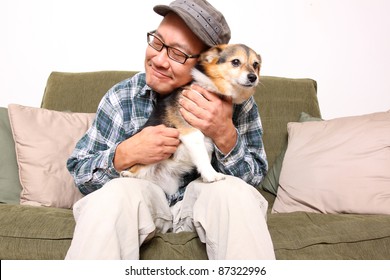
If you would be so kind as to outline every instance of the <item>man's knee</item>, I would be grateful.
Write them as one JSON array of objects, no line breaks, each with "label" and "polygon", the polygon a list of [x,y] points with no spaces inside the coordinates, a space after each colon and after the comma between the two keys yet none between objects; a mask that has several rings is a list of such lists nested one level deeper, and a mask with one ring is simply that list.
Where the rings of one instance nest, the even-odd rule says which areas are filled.
[{"label": "man's knee", "polygon": [[90,196],[90,200],[92,200],[103,205],[110,205],[110,207],[116,205],[120,205],[125,202],[134,201],[132,202],[143,200],[144,189],[146,188],[147,182],[140,180],[129,178],[117,178],[111,180],[105,184],[102,188],[88,195]]}]

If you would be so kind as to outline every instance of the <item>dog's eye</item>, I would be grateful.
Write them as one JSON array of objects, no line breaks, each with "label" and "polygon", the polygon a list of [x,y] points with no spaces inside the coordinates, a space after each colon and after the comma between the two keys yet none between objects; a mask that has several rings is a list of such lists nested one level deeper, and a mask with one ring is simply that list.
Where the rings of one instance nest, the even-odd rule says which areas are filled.
[{"label": "dog's eye", "polygon": [[231,61],[232,65],[235,67],[239,67],[241,64],[240,60],[236,59],[235,59]]},{"label": "dog's eye", "polygon": [[253,68],[256,70],[259,66],[259,63],[258,62],[254,62],[253,64]]}]

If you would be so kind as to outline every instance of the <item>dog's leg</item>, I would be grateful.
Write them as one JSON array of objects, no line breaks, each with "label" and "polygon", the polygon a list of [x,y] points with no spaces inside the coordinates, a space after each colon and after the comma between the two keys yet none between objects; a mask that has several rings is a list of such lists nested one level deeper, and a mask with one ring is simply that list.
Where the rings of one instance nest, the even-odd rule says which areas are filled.
[{"label": "dog's leg", "polygon": [[191,170],[189,169],[182,172],[178,164],[171,160],[167,160],[162,162],[154,164],[146,165],[136,165],[129,169],[124,171],[120,172],[120,177],[126,177],[142,179],[147,180],[159,186],[169,195],[173,195],[179,189],[180,183],[180,175],[185,172]]},{"label": "dog's leg", "polygon": [[180,136],[181,141],[188,151],[191,158],[202,178],[204,182],[212,182],[220,180],[225,178],[224,174],[216,172],[212,166],[210,161],[210,157],[205,144],[205,136],[198,130]]}]

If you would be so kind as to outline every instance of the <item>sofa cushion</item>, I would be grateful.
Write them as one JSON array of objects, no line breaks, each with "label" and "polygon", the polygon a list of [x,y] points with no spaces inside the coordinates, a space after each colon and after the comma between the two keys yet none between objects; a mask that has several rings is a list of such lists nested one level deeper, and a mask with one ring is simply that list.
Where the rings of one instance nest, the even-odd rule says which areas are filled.
[{"label": "sofa cushion", "polygon": [[36,207],[25,205],[0,205],[0,219],[1,223],[0,230],[0,259],[22,259],[26,260],[35,259],[43,259],[47,260],[52,259],[64,259],[66,253],[70,245],[73,235],[75,224],[71,210],[47,207]]},{"label": "sofa cushion", "polygon": [[268,215],[267,224],[273,241],[276,258],[280,260],[286,259],[295,260],[337,260],[341,259],[346,260],[390,259],[390,219],[390,215],[371,215],[349,214],[324,214],[304,212],[280,213],[271,213],[276,197],[267,191],[260,190],[261,194],[265,197],[268,202]]},{"label": "sofa cushion", "polygon": [[20,178],[23,189],[21,195],[21,204],[41,206],[50,206],[64,208],[71,208],[76,201],[82,197],[81,194],[75,186],[74,181],[66,167],[66,162],[77,142],[91,125],[95,114],[58,112],[39,108],[35,108],[11,104],[9,107],[9,114],[16,147],[17,160],[19,168]]},{"label": "sofa cushion", "polygon": [[300,260],[307,259],[328,259],[332,260],[341,259],[357,259],[362,260],[373,259],[390,259],[390,220],[390,215],[324,214],[302,212],[271,214],[268,217],[268,225],[272,239],[274,243],[274,248],[277,259],[296,259]]},{"label": "sofa cushion", "polygon": [[13,139],[12,133],[9,121],[8,112],[7,108],[0,108],[0,153],[1,157],[0,164],[0,203],[19,204],[20,197],[20,193],[22,189],[19,179],[18,170],[15,151],[15,143]]},{"label": "sofa cushion", "polygon": [[[34,207],[26,205],[0,205],[0,259],[4,260],[9,259],[45,259],[64,259],[73,237],[75,223],[72,211],[68,209],[63,209],[48,207]],[[159,234],[141,247],[140,254],[140,259],[207,259],[207,255],[205,250],[205,246],[199,239],[196,233],[188,232],[182,232],[178,234],[169,233],[165,234]]]},{"label": "sofa cushion", "polygon": [[[268,214],[268,225],[274,245],[277,259],[390,259],[390,215],[382,215],[322,214],[299,212],[284,214]],[[75,224],[71,210],[46,207],[34,207],[23,205],[4,205],[0,206],[0,259],[63,259],[72,241]],[[206,259],[205,246],[194,233],[183,232],[179,234],[159,234],[141,247],[141,259]],[[269,202],[269,207],[272,207],[274,196],[266,192],[262,192]]]},{"label": "sofa cushion", "polygon": [[264,132],[263,137],[265,150],[270,169],[273,163],[286,145],[287,141],[287,122],[298,121],[301,112],[305,112],[314,117],[321,117],[320,111],[317,98],[317,86],[316,81],[309,79],[296,79],[266,76],[262,76],[258,87],[254,96],[259,109]]},{"label": "sofa cushion", "polygon": [[197,234],[193,232],[181,232],[179,233],[172,233],[158,234],[152,239],[141,247],[140,254],[140,259],[148,259],[157,260],[161,259],[184,260],[188,259],[203,260],[208,260],[205,244],[201,242]]},{"label": "sofa cushion", "polygon": [[326,213],[388,214],[390,213],[390,111],[353,117],[345,117],[327,121],[317,122],[293,123],[288,124],[289,141],[281,172],[277,197],[273,208],[273,212],[285,212],[304,211]]},{"label": "sofa cushion", "polygon": [[[276,196],[279,183],[280,173],[281,171],[284,158],[287,148],[287,142],[286,144],[274,162],[271,169],[268,172],[266,176],[262,182],[259,187],[264,190],[268,191]],[[301,112],[299,120],[299,122],[315,121],[319,121],[323,119],[315,117],[314,117],[304,112]],[[286,130],[287,132],[287,127]]]},{"label": "sofa cushion", "polygon": [[113,86],[117,83],[134,75],[137,72],[131,71],[98,71],[96,72],[75,73],[57,72],[52,72],[49,77],[46,86],[44,95],[42,100],[41,107],[43,108],[60,111],[65,111],[91,113],[95,113],[98,105],[105,93]]}]

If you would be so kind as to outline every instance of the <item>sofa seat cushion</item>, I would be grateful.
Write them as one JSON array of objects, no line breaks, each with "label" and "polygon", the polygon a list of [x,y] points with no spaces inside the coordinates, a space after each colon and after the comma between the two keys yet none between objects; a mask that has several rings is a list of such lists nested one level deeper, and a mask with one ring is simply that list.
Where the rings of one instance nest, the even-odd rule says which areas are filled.
[{"label": "sofa seat cushion", "polygon": [[306,260],[339,260],[358,259],[362,260],[369,259],[375,260],[382,259],[390,259],[390,215],[371,215],[349,214],[325,214],[305,212],[281,213],[277,213],[271,214],[271,210],[275,201],[276,196],[264,190],[259,190],[269,203],[268,208],[268,216],[267,223],[274,245],[275,254],[277,259]]},{"label": "sofa seat cushion", "polygon": [[[390,259],[390,215],[319,214],[315,213],[296,212],[292,213],[268,214],[268,224],[274,246],[277,259]],[[71,242],[75,224],[71,210],[45,207],[38,207],[18,205],[0,205],[0,259],[64,259]],[[195,233],[183,232],[178,234],[169,233],[165,234],[158,234],[151,240],[141,247],[141,259],[207,259],[205,246],[199,239]],[[269,208],[272,207],[274,196],[266,193],[262,192],[269,202]]]},{"label": "sofa seat cushion", "polygon": [[[37,260],[41,259],[45,260],[52,259],[64,259],[72,239],[75,225],[72,210],[47,207],[39,207],[23,205],[0,205],[0,259],[32,259]],[[171,233],[165,234],[159,234],[141,247],[141,259],[207,259],[205,245],[201,243],[198,237],[195,233],[187,232],[176,234]]]},{"label": "sofa seat cushion", "polygon": [[70,244],[73,234],[75,224],[72,211],[67,209],[28,206],[22,205],[0,205],[0,259],[63,259]]},{"label": "sofa seat cushion", "polygon": [[324,214],[301,212],[295,212],[289,213],[270,214],[268,218],[268,225],[274,244],[275,252],[277,259],[390,259],[390,215],[363,215],[341,214]]},{"label": "sofa seat cushion", "polygon": [[151,240],[147,243],[142,246],[140,251],[141,255],[141,259],[150,259],[157,260],[161,259],[178,260],[186,260],[190,259],[201,260],[207,260],[206,247],[200,240],[197,234],[192,232],[181,232],[179,233],[174,233],[158,234]]}]

